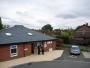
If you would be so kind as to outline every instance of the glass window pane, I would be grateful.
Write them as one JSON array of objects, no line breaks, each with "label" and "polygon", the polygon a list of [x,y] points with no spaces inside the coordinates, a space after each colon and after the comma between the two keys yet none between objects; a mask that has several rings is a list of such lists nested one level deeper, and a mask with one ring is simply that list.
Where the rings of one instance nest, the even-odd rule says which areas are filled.
[{"label": "glass window pane", "polygon": [[13,49],[16,49],[16,45],[11,45],[12,50]]},{"label": "glass window pane", "polygon": [[16,53],[16,49],[11,49],[11,53]]}]

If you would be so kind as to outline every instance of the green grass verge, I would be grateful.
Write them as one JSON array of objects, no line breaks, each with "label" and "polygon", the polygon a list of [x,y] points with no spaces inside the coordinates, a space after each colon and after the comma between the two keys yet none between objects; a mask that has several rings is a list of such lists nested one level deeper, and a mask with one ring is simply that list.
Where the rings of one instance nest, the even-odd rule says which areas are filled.
[{"label": "green grass verge", "polygon": [[[70,47],[69,45],[71,44],[64,44],[62,45],[57,45],[56,50],[63,50],[67,48],[71,48]],[[90,48],[89,48],[86,46],[80,46],[80,50],[86,52],[90,52]]]},{"label": "green grass verge", "polygon": [[56,49],[59,50],[63,50],[67,48],[69,48],[71,47],[67,44],[63,44],[61,45],[57,45]]},{"label": "green grass verge", "polygon": [[90,48],[89,50],[88,48],[84,46],[80,46],[81,51],[88,52],[90,52]]}]

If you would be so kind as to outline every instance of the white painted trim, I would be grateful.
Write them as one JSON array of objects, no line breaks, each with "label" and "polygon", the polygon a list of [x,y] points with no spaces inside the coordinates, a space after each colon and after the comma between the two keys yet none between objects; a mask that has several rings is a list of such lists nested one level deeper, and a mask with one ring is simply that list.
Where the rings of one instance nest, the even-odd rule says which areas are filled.
[{"label": "white painted trim", "polygon": [[52,44],[52,41],[47,41],[47,44]]},{"label": "white painted trim", "polygon": [[11,53],[11,49],[15,49],[11,47],[12,46],[14,45],[11,45],[10,47],[10,57],[13,57],[18,56],[18,50],[17,45],[15,45],[16,47],[16,53]]}]

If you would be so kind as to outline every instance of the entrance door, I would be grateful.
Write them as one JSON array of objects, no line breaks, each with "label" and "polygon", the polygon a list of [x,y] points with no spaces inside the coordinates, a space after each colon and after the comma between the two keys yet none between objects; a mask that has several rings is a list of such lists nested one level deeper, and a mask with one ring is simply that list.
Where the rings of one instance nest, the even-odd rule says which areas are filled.
[{"label": "entrance door", "polygon": [[40,46],[41,47],[42,46],[42,42],[34,42],[32,46],[33,50],[31,51],[35,54],[38,54],[38,47]]},{"label": "entrance door", "polygon": [[31,46],[32,44],[31,49],[31,53],[34,54],[34,45],[33,47],[34,44],[32,42]]}]

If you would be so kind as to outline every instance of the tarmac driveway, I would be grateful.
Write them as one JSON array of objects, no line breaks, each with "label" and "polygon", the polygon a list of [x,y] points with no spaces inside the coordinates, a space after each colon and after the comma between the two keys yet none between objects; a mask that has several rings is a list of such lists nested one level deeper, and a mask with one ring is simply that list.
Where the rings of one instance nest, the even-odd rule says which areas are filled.
[{"label": "tarmac driveway", "polygon": [[86,59],[82,53],[82,51],[80,55],[70,55],[69,50],[69,48],[66,48],[63,53],[62,56],[54,60],[67,60],[80,61],[90,61],[90,59]]}]

